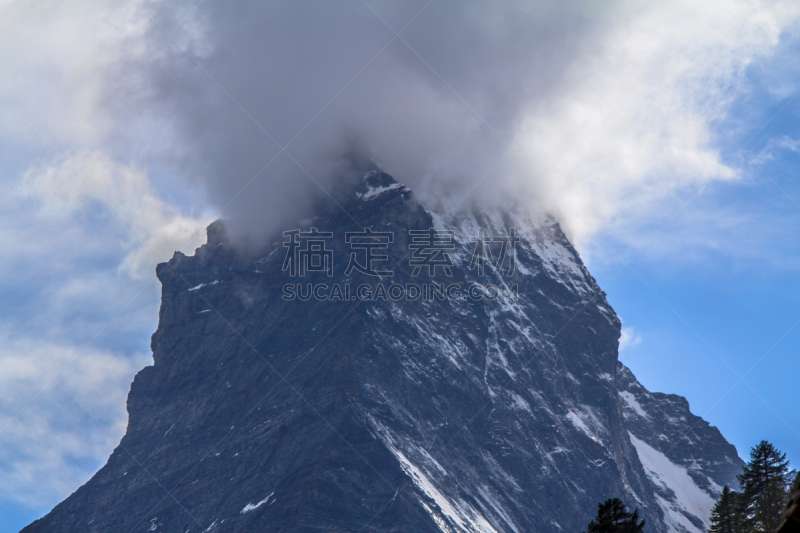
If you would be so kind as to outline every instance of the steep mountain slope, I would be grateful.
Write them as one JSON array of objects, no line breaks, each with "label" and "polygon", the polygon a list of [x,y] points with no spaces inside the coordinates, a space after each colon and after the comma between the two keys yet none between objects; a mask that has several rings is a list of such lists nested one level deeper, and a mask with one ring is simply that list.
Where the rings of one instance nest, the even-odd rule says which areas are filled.
[{"label": "steep mountain slope", "polygon": [[355,531],[538,532],[581,531],[604,498],[618,495],[644,515],[650,531],[701,531],[708,500],[733,477],[742,462],[715,429],[691,415],[683,398],[648,393],[617,360],[620,322],[571,245],[553,219],[534,220],[518,211],[490,215],[473,209],[442,218],[421,207],[409,189],[373,170],[336,204],[292,228],[260,250],[243,252],[230,245],[220,222],[209,227],[208,242],[190,258],[179,253],[156,270],[163,287],[159,327],[152,340],[154,365],[139,372],[128,395],[129,430],[105,466],[85,485],[24,532]]},{"label": "steep mountain slope", "polygon": [[688,402],[681,396],[648,392],[636,379],[628,368],[618,362],[617,384],[627,426],[641,462],[655,489],[657,502],[664,512],[665,520],[671,530],[705,531],[710,525],[708,517],[725,484],[736,488],[735,476],[742,472],[743,462],[738,456],[735,447],[727,442],[718,430],[690,412]]}]

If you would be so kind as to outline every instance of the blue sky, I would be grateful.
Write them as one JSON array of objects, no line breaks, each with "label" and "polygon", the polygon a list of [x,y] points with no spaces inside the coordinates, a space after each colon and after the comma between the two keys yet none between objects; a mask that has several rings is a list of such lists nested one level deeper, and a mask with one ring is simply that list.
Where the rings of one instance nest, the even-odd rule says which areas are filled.
[{"label": "blue sky", "polygon": [[[16,1],[0,7],[0,318],[0,533],[17,531],[67,496],[100,468],[126,430],[125,396],[135,372],[151,362],[149,341],[156,328],[160,289],[153,268],[176,250],[190,253],[204,241],[203,227],[219,215],[266,227],[307,200],[308,179],[326,185],[334,167],[324,158],[352,137],[389,172],[430,201],[475,189],[474,196],[497,202],[511,195],[559,218],[624,323],[626,341],[619,357],[650,390],[685,395],[695,413],[717,426],[743,457],[761,438],[770,440],[800,464],[800,392],[795,379],[800,343],[800,126],[799,8],[790,2],[624,2],[578,7],[543,1],[502,7],[364,2],[308,14],[289,3],[230,12],[216,5],[164,2],[129,3],[110,0],[38,11]],[[253,177],[275,155],[262,180]]]},{"label": "blue sky", "polygon": [[[746,460],[750,447],[765,438],[784,451],[795,466],[800,465],[800,391],[792,381],[800,351],[800,279],[797,275],[800,252],[800,153],[797,149],[799,101],[795,93],[777,99],[759,91],[736,105],[738,113],[730,117],[741,129],[733,135],[721,134],[722,146],[735,161],[746,161],[747,176],[737,183],[716,185],[671,206],[675,218],[650,225],[646,234],[654,236],[651,243],[639,248],[629,263],[626,249],[615,259],[604,255],[591,268],[626,327],[633,328],[635,341],[621,351],[621,359],[650,390],[679,394],[688,398],[693,411],[718,427]],[[606,249],[614,239],[613,234],[592,244],[593,249]],[[758,83],[759,72],[751,74]]]}]

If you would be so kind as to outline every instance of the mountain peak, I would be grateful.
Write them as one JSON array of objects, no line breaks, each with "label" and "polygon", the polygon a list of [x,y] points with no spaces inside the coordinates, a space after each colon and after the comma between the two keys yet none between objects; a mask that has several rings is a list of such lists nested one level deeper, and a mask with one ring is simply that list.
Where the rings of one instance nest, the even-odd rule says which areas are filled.
[{"label": "mountain peak", "polygon": [[354,190],[355,197],[364,200],[368,200],[386,192],[395,191],[402,193],[410,193],[410,189],[394,180],[390,175],[377,170],[374,170],[367,173],[358,183]]},{"label": "mountain peak", "polygon": [[[254,257],[226,252],[223,223],[209,226],[209,241],[193,256],[179,256],[158,267],[163,292],[159,326],[152,340],[154,364],[138,373],[128,397],[129,424],[126,435],[105,466],[89,482],[25,532],[76,531],[276,531],[559,532],[584,528],[598,502],[615,495],[640,510],[652,531],[702,532],[706,511],[687,504],[687,496],[712,499],[720,485],[731,484],[738,459],[723,438],[701,424],[691,433],[688,405],[645,390],[618,361],[619,320],[573,248],[553,220],[536,221],[522,210],[482,211],[474,207],[443,216],[421,206],[410,190],[379,170],[369,170],[359,180],[348,200],[290,225]],[[658,443],[662,435],[677,443],[683,431],[691,439],[673,450]],[[649,460],[656,453],[667,461]]]}]

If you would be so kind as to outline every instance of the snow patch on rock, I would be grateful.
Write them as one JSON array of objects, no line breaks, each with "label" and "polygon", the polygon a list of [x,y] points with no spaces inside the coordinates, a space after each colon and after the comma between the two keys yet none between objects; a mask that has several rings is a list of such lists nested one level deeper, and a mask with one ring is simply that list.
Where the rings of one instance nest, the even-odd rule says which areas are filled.
[{"label": "snow patch on rock", "polygon": [[274,492],[269,494],[266,498],[254,504],[253,503],[249,503],[241,510],[240,514],[245,514],[252,511],[256,509],[262,505],[268,502],[271,497],[273,496]]},{"label": "snow patch on rock", "polygon": [[[656,498],[664,513],[666,522],[670,533],[704,533],[710,524],[710,518],[711,510],[715,502],[713,497],[694,483],[686,468],[671,462],[665,455],[629,433],[631,441],[636,449],[639,458],[649,478],[661,491],[674,494],[671,502],[657,493]],[[705,527],[700,529],[690,520],[689,516],[699,519]]]},{"label": "snow patch on rock", "polygon": [[387,186],[374,187],[370,187],[366,193],[356,193],[356,196],[362,199],[367,200],[371,199],[386,192],[397,189],[406,189],[406,187],[399,183],[394,183]]},{"label": "snow patch on rock", "polygon": [[[490,525],[487,520],[465,502],[461,501],[452,502],[440,492],[422,470],[415,465],[399,450],[389,445],[392,452],[399,461],[403,469],[412,479],[417,487],[436,503],[439,509],[459,531],[471,533],[498,533],[496,529]],[[449,532],[451,528],[443,528],[442,523],[438,522],[442,531]]]},{"label": "snow patch on rock", "polygon": [[[627,410],[632,410],[638,415],[644,418],[650,418],[630,391],[620,391],[619,396]],[[627,413],[624,414],[627,416]]]},{"label": "snow patch on rock", "polygon": [[599,444],[603,444],[601,437],[605,430],[604,426],[592,409],[587,406],[581,409],[572,409],[567,413],[566,417],[573,425],[584,433],[590,438]]}]

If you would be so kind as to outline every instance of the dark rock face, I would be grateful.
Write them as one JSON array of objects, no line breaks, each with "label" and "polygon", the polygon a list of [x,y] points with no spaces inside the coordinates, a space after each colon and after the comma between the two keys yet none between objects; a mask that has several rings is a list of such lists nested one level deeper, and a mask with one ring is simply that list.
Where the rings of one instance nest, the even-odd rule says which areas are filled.
[{"label": "dark rock face", "polygon": [[[535,221],[516,211],[496,215],[467,210],[444,221],[418,204],[411,191],[380,172],[370,172],[342,202],[296,227],[334,233],[324,244],[332,253],[332,269],[294,277],[285,257],[295,251],[280,237],[261,250],[244,253],[228,244],[222,224],[210,225],[208,242],[192,258],[179,254],[156,270],[163,287],[159,327],[152,340],[154,364],[137,374],[128,397],[129,430],[106,464],[89,482],[24,532],[220,531],[349,532],[541,532],[580,531],[595,513],[597,502],[616,495],[641,512],[649,531],[701,531],[706,517],[690,498],[714,498],[720,485],[733,483],[742,462],[716,429],[691,414],[684,398],[648,393],[617,360],[620,323],[601,291],[554,220]],[[493,236],[519,235],[513,270],[509,253],[498,269],[469,269],[480,227]],[[389,255],[373,267],[394,272],[377,278],[354,269],[346,273],[351,253],[364,265],[366,250],[345,242],[345,233],[365,231],[393,233],[392,243],[372,253]],[[426,237],[409,233],[432,228],[453,232],[439,237],[450,244],[450,277],[440,263],[429,277],[428,265],[445,257],[415,245]],[[450,297],[412,297],[411,284],[426,292],[435,281]],[[487,244],[496,261],[502,253],[502,240]],[[342,289],[343,298],[334,298],[334,284]]]}]

